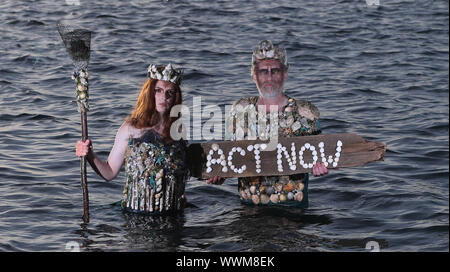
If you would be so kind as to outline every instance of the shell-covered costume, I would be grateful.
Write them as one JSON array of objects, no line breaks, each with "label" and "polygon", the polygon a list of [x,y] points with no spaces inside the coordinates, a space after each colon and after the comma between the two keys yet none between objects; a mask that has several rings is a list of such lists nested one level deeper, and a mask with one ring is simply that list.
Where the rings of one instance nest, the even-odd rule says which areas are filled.
[{"label": "shell-covered costume", "polygon": [[123,198],[121,204],[122,208],[129,211],[149,213],[157,213],[183,210],[185,203],[184,193],[186,180],[188,179],[189,175],[188,167],[186,163],[186,156],[187,144],[185,140],[174,141],[170,143],[165,144],[161,136],[152,130],[148,130],[140,138],[134,138],[130,137],[127,148],[125,165],[126,173],[126,182],[123,193]]},{"label": "shell-covered costume", "polygon": [[[254,97],[242,98],[234,102],[226,120],[226,138],[230,140],[236,140],[251,139],[252,135],[256,139],[266,140],[277,132],[280,137],[291,137],[311,135],[316,135],[321,133],[319,120],[320,112],[313,104],[306,100],[296,100],[288,96],[286,104],[280,111],[267,113],[265,115],[259,116],[257,107],[258,97]],[[286,176],[272,176],[244,177],[238,178],[238,188],[241,200],[246,203],[288,206],[296,206],[304,208],[308,208],[308,185],[309,175],[305,173]],[[237,120],[244,120],[244,122],[237,125]],[[261,118],[266,120],[259,122]],[[260,127],[261,123],[266,125]]]}]

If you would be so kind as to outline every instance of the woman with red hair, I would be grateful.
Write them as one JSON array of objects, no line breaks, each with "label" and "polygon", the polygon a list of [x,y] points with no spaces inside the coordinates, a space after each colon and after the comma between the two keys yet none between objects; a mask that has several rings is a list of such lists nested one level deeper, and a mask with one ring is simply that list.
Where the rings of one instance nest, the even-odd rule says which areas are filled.
[{"label": "woman with red hair", "polygon": [[144,84],[132,113],[126,119],[117,132],[114,144],[107,161],[100,159],[92,149],[92,142],[88,139],[84,142],[79,140],[76,145],[76,156],[87,156],[88,161],[97,174],[109,182],[118,175],[125,161],[126,181],[121,204],[125,210],[147,213],[177,211],[182,210],[186,201],[184,195],[185,183],[188,177],[188,168],[186,164],[186,154],[187,144],[184,139],[174,140],[170,134],[171,125],[180,117],[170,117],[170,112],[173,106],[182,104],[182,96],[180,87],[182,71],[173,69],[171,64],[165,66],[150,65],[148,69],[148,78]]}]

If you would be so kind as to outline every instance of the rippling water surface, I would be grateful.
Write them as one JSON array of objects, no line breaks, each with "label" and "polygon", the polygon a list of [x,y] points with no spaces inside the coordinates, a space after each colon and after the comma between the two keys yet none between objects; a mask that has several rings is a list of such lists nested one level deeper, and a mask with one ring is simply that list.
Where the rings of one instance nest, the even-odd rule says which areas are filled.
[{"label": "rippling water surface", "polygon": [[[449,80],[449,32],[448,1],[382,1],[378,7],[368,7],[364,1],[238,1],[98,1],[76,0],[6,1],[0,2],[0,251],[64,251],[68,242],[78,242],[84,251],[364,251],[367,242],[376,241],[383,251],[448,251],[449,237]],[[240,97],[258,94],[249,74],[252,48],[262,39],[270,39],[286,47],[291,66],[285,92],[292,96],[309,100],[320,109],[323,133],[355,132],[369,140],[387,143],[388,149],[384,160],[361,167],[340,169],[322,177],[312,177],[310,181],[310,208],[304,211],[253,207],[239,204],[236,179],[230,179],[222,186],[215,186],[193,179],[187,185],[186,194],[192,205],[178,217],[145,217],[125,214],[111,204],[120,200],[124,181],[124,171],[111,183],[105,182],[88,167],[91,213],[91,223],[82,224],[82,201],[78,159],[74,152],[74,144],[80,137],[80,122],[74,99],[74,85],[70,78],[72,66],[56,29],[56,20],[77,18],[88,28],[93,30],[90,70],[91,110],[88,115],[89,133],[100,156],[106,159],[113,144],[115,133],[135,102],[149,63],[172,63],[185,69],[184,102],[192,110],[193,97],[201,96],[203,105],[218,105],[222,108]]]}]

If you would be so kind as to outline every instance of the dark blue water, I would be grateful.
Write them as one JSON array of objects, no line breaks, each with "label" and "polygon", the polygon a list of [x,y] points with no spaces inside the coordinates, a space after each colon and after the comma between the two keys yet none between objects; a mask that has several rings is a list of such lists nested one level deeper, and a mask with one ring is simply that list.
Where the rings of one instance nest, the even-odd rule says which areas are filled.
[{"label": "dark blue water", "polygon": [[[63,251],[74,242],[84,251],[365,251],[369,241],[377,242],[381,251],[449,251],[449,30],[448,1],[382,1],[378,7],[368,7],[364,1],[240,1],[92,1],[19,1],[5,0],[0,5],[0,251]],[[83,25],[93,31],[91,60],[89,65],[91,108],[88,117],[89,133],[97,153],[106,160],[117,130],[134,105],[149,63],[172,63],[185,69],[184,102],[192,110],[193,97],[201,97],[203,105],[219,105],[222,109],[241,96],[257,95],[257,91],[249,75],[252,48],[262,39],[270,39],[286,48],[291,66],[285,92],[297,98],[308,99],[320,109],[323,133],[355,132],[369,140],[388,143],[385,160],[356,168],[344,168],[310,180],[310,208],[304,211],[253,207],[240,204],[236,179],[231,179],[221,186],[206,185],[203,181],[193,179],[187,184],[186,194],[192,205],[178,217],[144,217],[125,214],[110,204],[120,200],[124,183],[124,172],[108,184],[88,168],[91,209],[91,222],[82,224],[82,199],[78,159],[73,148],[80,135],[80,118],[76,109],[74,85],[70,78],[72,66],[55,27],[56,20],[80,17]]]}]

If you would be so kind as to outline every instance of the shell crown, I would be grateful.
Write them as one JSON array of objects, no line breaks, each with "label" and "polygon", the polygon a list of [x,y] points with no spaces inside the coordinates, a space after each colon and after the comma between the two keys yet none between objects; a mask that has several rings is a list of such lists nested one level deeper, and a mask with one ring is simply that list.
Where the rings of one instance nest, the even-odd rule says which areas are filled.
[{"label": "shell crown", "polygon": [[163,80],[171,82],[179,86],[181,83],[183,72],[181,69],[174,69],[170,63],[168,65],[164,66],[165,65],[157,66],[153,64],[150,64],[147,71],[147,77],[154,79],[161,80]]},{"label": "shell crown", "polygon": [[288,69],[289,65],[287,61],[287,54],[285,49],[273,44],[270,40],[264,40],[259,43],[259,44],[257,49],[253,50],[252,61],[252,68],[258,61],[266,59],[274,59],[279,61]]}]

